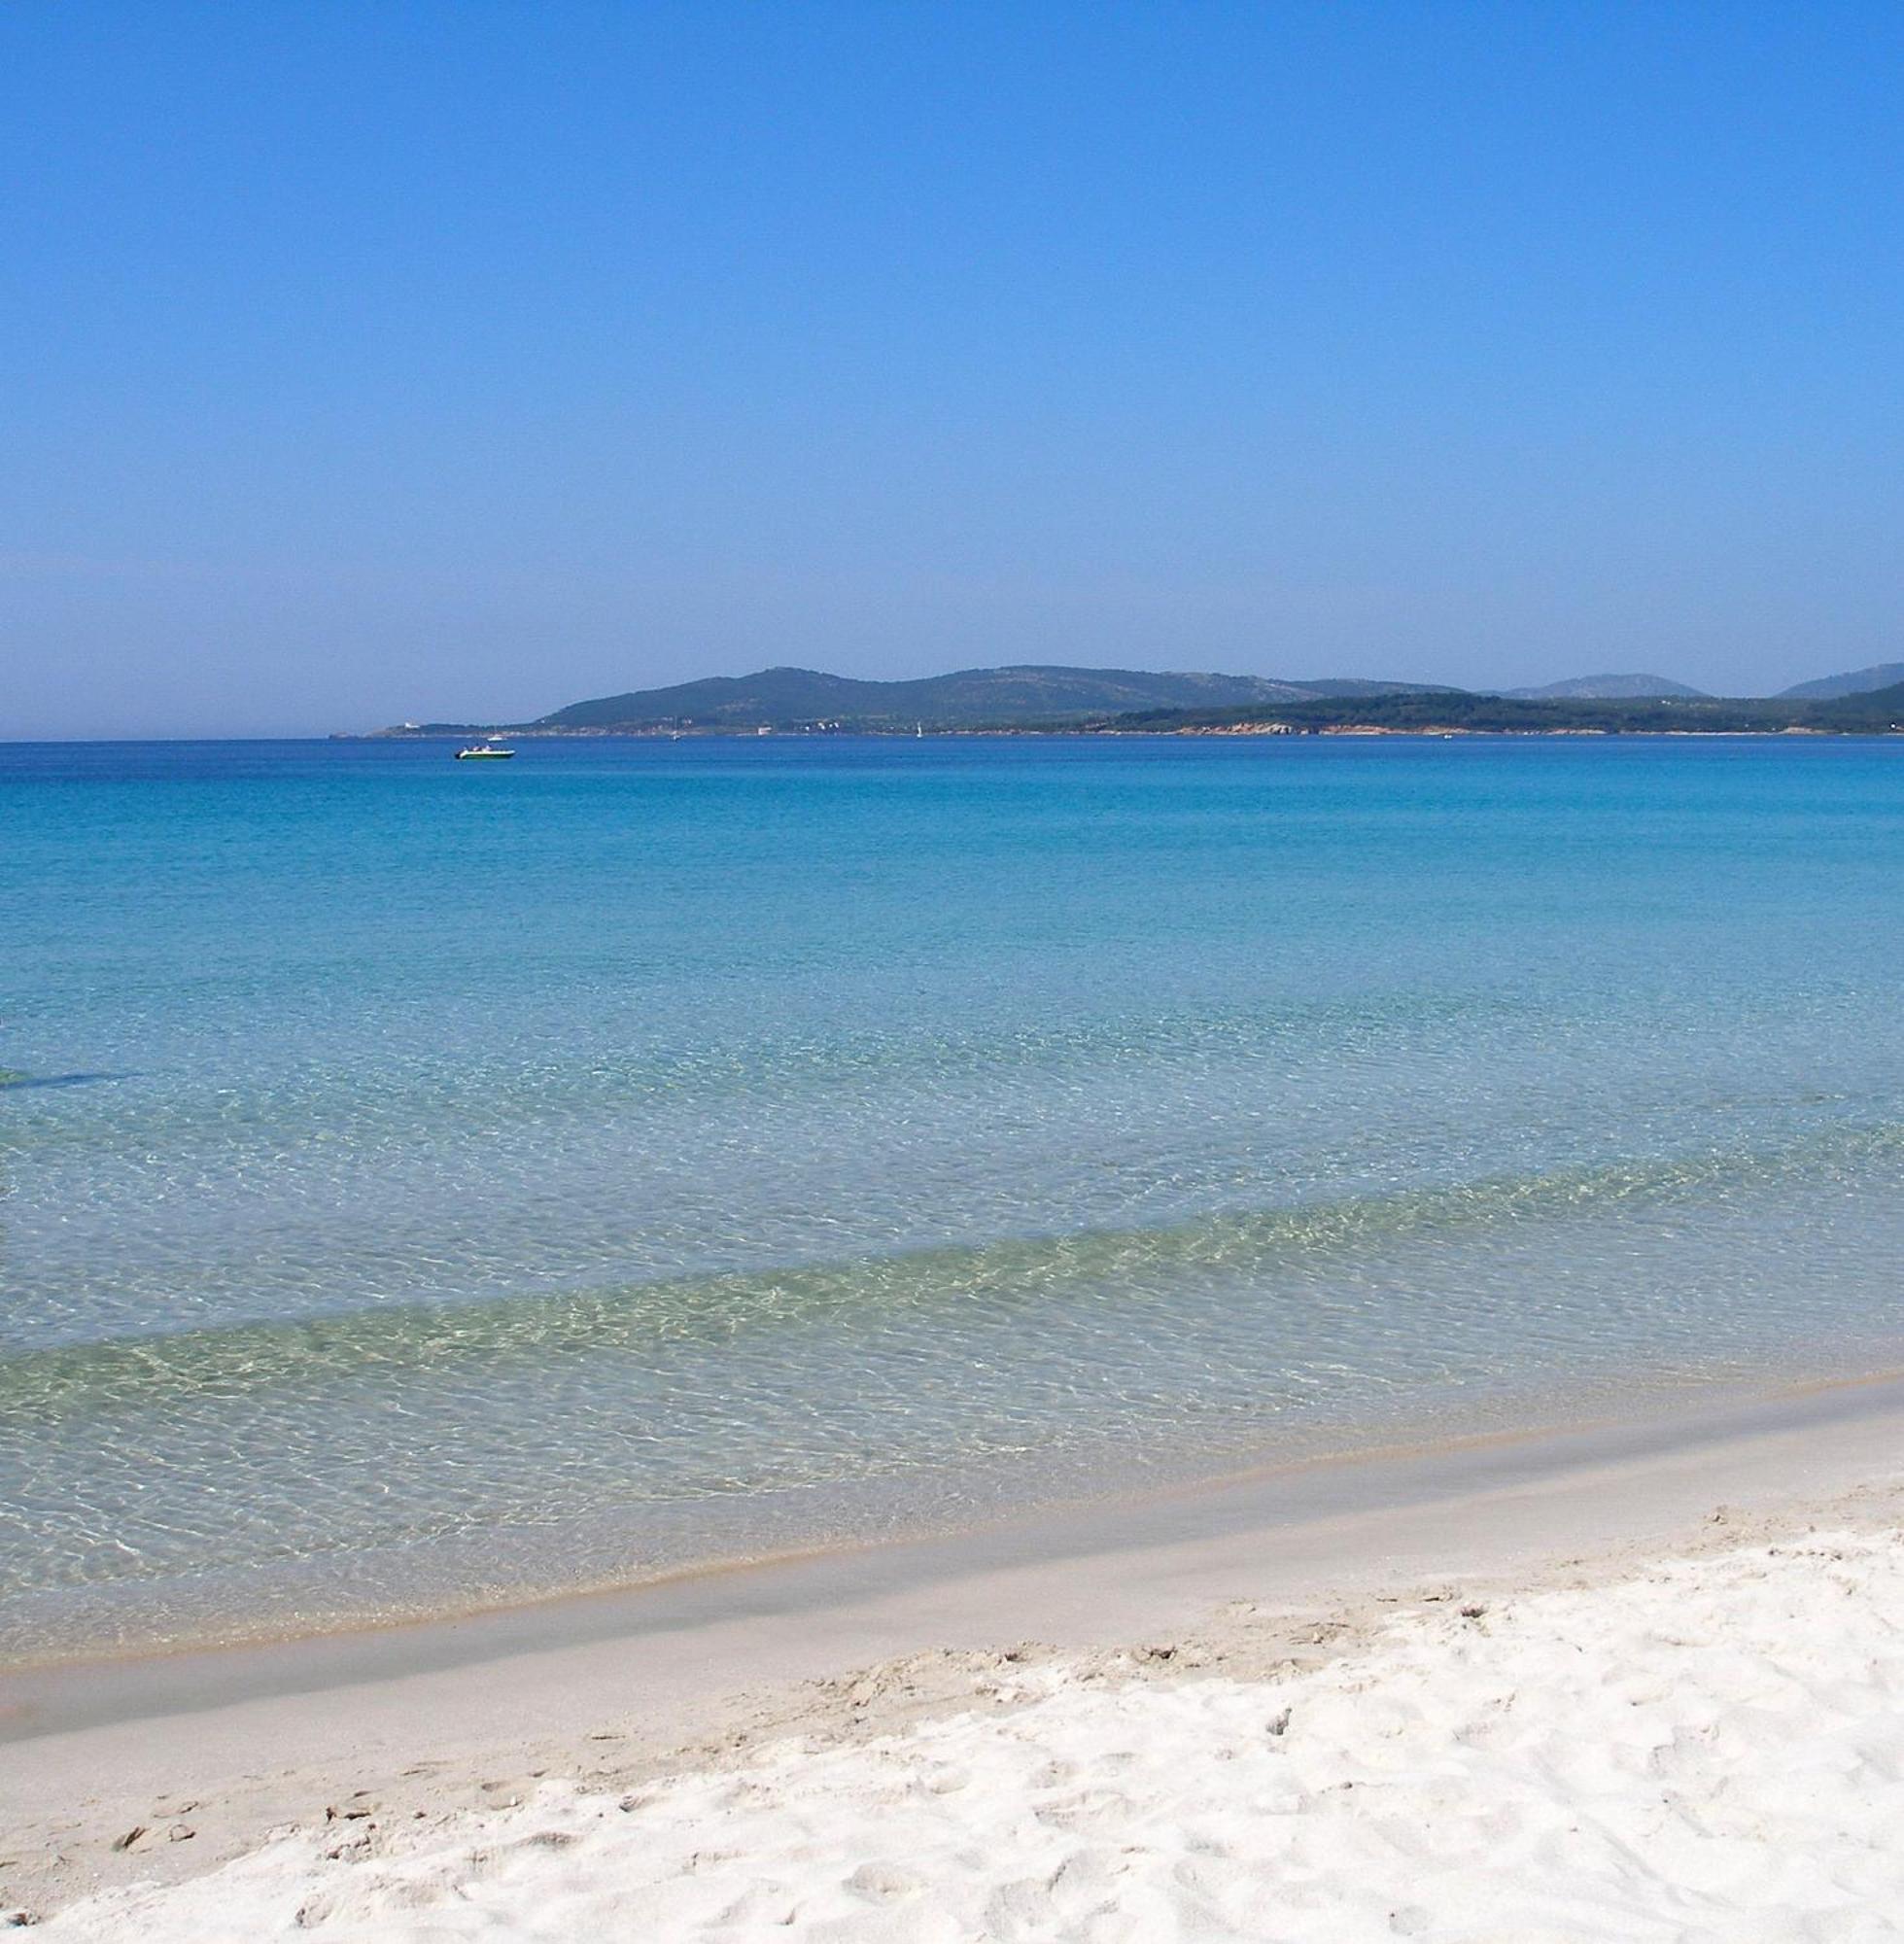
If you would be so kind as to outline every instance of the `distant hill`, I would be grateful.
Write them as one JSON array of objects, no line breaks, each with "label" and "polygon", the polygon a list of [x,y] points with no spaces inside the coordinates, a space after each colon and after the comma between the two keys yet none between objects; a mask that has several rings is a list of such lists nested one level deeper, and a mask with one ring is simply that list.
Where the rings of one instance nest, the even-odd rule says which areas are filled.
[{"label": "distant hill", "polygon": [[723,677],[578,702],[523,726],[539,731],[577,732],[690,727],[707,729],[801,726],[823,722],[869,728],[908,726],[917,721],[936,728],[1058,721],[1147,710],[1250,707],[1409,688],[1411,684],[1335,680],[1296,682],[1250,676],[1010,665],[908,680],[866,680],[797,668],[774,668],[744,677]]},{"label": "distant hill", "polygon": [[1862,695],[1904,683],[1904,662],[1893,662],[1803,682],[1781,692],[1780,700],[1823,700],[1853,695]]},{"label": "distant hill", "polygon": [[[669,731],[747,733],[757,729],[885,732],[1000,728],[1179,731],[1281,723],[1292,730],[1513,733],[1890,733],[1904,717],[1904,663],[1761,699],[1715,699],[1654,676],[1588,677],[1541,688],[1483,694],[1441,685],[1348,678],[1291,680],[1250,676],[1030,666],[974,669],[912,680],[875,681],[787,667],[576,702],[528,724],[411,723],[374,733],[386,737],[467,735],[508,727],[512,733],[561,736]],[[1888,674],[1900,678],[1882,688],[1864,686],[1864,677]]]},{"label": "distant hill", "polygon": [[1453,685],[1353,678],[1303,679],[1292,685],[1308,698],[1334,699],[1398,694],[1420,695],[1460,695],[1470,692]]},{"label": "distant hill", "polygon": [[1600,699],[1516,697],[1457,692],[1387,691],[1371,695],[1260,706],[1244,711],[1158,711],[1128,714],[1090,726],[1114,732],[1185,733],[1260,730],[1284,733],[1516,734],[1826,734],[1886,735],[1904,732],[1904,682],[1883,690],[1822,700],[1652,697]]},{"label": "distant hill", "polygon": [[1585,676],[1539,686],[1517,687],[1503,692],[1514,700],[1619,700],[1675,698],[1703,699],[1705,692],[1662,677],[1645,674]]},{"label": "distant hill", "polygon": [[1851,727],[1866,732],[1897,729],[1904,721],[1904,678],[1876,690],[1859,690],[1817,702],[1811,712],[1815,720],[1837,727]]}]

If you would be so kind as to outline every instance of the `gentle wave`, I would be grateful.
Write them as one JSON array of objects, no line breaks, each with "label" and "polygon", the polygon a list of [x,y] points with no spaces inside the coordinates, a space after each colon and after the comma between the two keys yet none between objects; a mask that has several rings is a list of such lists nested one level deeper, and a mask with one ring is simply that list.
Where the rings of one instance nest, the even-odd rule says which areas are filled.
[{"label": "gentle wave", "polygon": [[1095,1231],[945,1247],[777,1270],[661,1279],[609,1289],[447,1304],[405,1304],[285,1322],[256,1323],[42,1348],[0,1358],[0,1405],[8,1413],[56,1416],[325,1383],[384,1371],[411,1376],[487,1363],[503,1367],[687,1339],[708,1343],[872,1309],[918,1313],[936,1306],[1021,1312],[1114,1292],[1127,1299],[1153,1289],[1161,1301],[1183,1277],[1208,1272],[1242,1278],[1355,1247],[1598,1214],[1628,1204],[1663,1205],[1722,1190],[1745,1191],[1837,1177],[1849,1170],[1904,1162],[1904,1122],[1825,1129],[1796,1142],[1615,1163],[1280,1209],[1218,1215],[1171,1227]]}]

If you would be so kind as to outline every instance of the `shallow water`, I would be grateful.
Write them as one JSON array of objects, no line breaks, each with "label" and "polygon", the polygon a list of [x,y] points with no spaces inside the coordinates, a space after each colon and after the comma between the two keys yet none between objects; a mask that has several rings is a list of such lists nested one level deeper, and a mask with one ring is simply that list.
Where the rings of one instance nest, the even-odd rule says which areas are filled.
[{"label": "shallow water", "polygon": [[1878,1362],[1896,1351],[1903,1172],[1904,742],[775,740],[524,744],[514,764],[458,767],[441,745],[0,746],[0,1652],[15,1655],[454,1606],[1276,1455]]}]

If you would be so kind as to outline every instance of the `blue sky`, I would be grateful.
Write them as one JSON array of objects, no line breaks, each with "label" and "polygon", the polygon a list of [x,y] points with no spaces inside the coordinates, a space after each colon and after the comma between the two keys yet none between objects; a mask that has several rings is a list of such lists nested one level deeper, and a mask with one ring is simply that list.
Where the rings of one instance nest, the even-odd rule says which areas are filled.
[{"label": "blue sky", "polygon": [[1641,668],[1738,693],[1903,654],[1904,10],[1892,5],[98,5],[67,0],[0,13],[0,736],[318,732],[418,715],[508,719],[629,686],[791,661],[871,676],[1023,660],[1508,682]]}]

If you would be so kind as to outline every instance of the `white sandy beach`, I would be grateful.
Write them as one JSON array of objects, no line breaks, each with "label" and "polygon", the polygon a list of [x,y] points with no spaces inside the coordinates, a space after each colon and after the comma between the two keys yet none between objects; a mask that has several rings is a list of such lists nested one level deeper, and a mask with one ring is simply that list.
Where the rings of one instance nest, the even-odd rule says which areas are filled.
[{"label": "white sandy beach", "polygon": [[[708,1582],[699,1595],[732,1614],[632,1631],[653,1593],[595,1613],[596,1634],[555,1637],[585,1606],[449,1631],[475,1657],[432,1663],[439,1634],[364,1637],[329,1667],[321,1644],[290,1644],[268,1688],[126,1688],[104,1719],[58,1721],[59,1695],[107,1684],[0,1684],[11,1740],[0,1767],[0,1903],[66,1940],[251,1940],[312,1932],[352,1939],[807,1937],[816,1939],[1863,1939],[1904,1928],[1904,1413],[1893,1386],[1767,1406],[1714,1436],[1582,1464],[1578,1442],[1480,1454],[1469,1488],[1381,1504],[1420,1469],[1348,1468],[1316,1483],[1262,1480],[1152,1509],[1179,1537],[1147,1531],[1133,1507],[1127,1550],[1037,1558],[998,1538],[951,1543],[918,1584],[879,1556],[831,1564],[830,1595],[788,1598],[795,1567]],[[205,1657],[226,1682],[244,1655]]]},{"label": "white sandy beach", "polygon": [[1657,1566],[1612,1585],[1531,1594],[1499,1604],[1434,1602],[1317,1671],[1278,1679],[1137,1682],[1117,1662],[997,1670],[977,1710],[852,1746],[786,1742],[742,1767],[689,1772],[618,1796],[549,1779],[516,1807],[404,1826],[355,1813],[285,1834],[250,1857],[182,1887],[102,1894],[46,1927],[49,1938],[195,1943],[324,1933],[367,1940],[800,1937],[834,1940],[1090,1939],[1790,1939],[1848,1940],[1899,1935],[1904,1898],[1904,1533],[1833,1534]]}]

